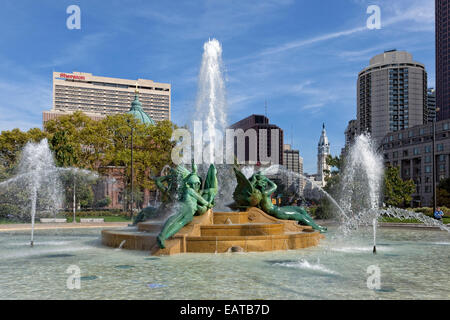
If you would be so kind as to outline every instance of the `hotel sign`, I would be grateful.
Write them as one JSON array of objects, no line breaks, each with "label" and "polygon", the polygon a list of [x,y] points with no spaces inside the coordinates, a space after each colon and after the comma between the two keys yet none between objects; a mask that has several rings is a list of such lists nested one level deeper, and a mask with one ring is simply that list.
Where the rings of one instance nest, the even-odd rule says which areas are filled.
[{"label": "hotel sign", "polygon": [[59,77],[61,78],[77,80],[85,80],[85,76],[81,76],[73,75],[70,74],[60,73]]}]

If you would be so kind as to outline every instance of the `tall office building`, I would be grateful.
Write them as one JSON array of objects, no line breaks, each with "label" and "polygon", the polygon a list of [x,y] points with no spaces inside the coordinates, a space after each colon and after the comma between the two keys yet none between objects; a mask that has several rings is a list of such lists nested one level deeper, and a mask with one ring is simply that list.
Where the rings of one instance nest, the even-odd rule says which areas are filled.
[{"label": "tall office building", "polygon": [[349,121],[346,129],[345,130],[345,146],[341,151],[341,156],[344,156],[356,138],[358,134],[358,129],[357,120],[354,120],[354,119]]},{"label": "tall office building", "polygon": [[[252,147],[256,150],[257,162],[262,162],[261,155],[264,157],[276,158],[272,164],[283,164],[283,155],[284,137],[283,130],[277,126],[269,123],[269,120],[266,116],[254,114],[235,123],[228,128],[233,129],[242,129],[246,134],[249,129],[254,129],[256,134],[256,138],[254,142],[248,135],[244,140],[245,148],[245,159],[238,159],[246,162],[250,161],[250,151]],[[274,147],[274,151],[278,154],[272,155],[272,130],[278,131],[278,148]],[[238,155],[237,150],[237,141],[235,141],[235,155]],[[266,129],[266,136],[260,136]],[[257,145],[250,146],[251,142],[252,143]],[[274,132],[274,137],[277,135]]]},{"label": "tall office building", "polygon": [[449,22],[450,12],[450,5],[448,0],[435,0],[435,12],[436,56],[436,105],[439,110],[437,114],[437,120],[450,119],[450,46],[449,48],[450,36]]},{"label": "tall office building", "polygon": [[298,194],[302,194],[303,185],[303,181],[302,177],[303,173],[303,159],[304,158],[300,157],[299,150],[292,149],[291,144],[285,144],[283,152],[284,154],[284,166],[287,170],[297,174],[287,174],[284,178],[284,183],[288,188],[295,189]]},{"label": "tall office building", "polygon": [[429,88],[427,94],[427,100],[428,118],[428,122],[433,122],[436,118],[436,93],[435,89],[431,88]]},{"label": "tall office building", "polygon": [[436,122],[434,149],[435,149],[435,157],[433,161],[433,127],[431,122],[420,126],[416,126],[412,128],[401,130],[395,133],[388,133],[383,140],[382,149],[384,156],[385,166],[394,166],[399,168],[400,176],[403,180],[413,179],[416,189],[412,196],[412,201],[411,206],[433,206],[433,162],[436,168],[435,175],[437,183],[442,180],[450,177],[450,119],[445,120]]},{"label": "tall office building", "polygon": [[379,145],[386,133],[406,129],[418,125],[422,125],[428,121],[427,108],[427,74],[423,64],[413,61],[412,55],[405,51],[390,50],[375,56],[370,61],[370,65],[361,71],[358,76],[357,89],[357,117],[358,133],[369,132]]},{"label": "tall office building", "polygon": [[98,120],[110,115],[129,112],[130,104],[134,99],[136,87],[138,85],[143,110],[155,121],[170,120],[171,104],[171,85],[164,83],[157,83],[151,80],[141,79],[133,80],[113,78],[94,76],[89,73],[84,73],[76,72],[69,74],[58,72],[53,72],[53,103],[51,111],[43,111],[43,119],[44,123],[49,120],[54,119],[61,115],[68,114],[78,111],[85,113],[93,119]]},{"label": "tall office building", "polygon": [[320,182],[322,186],[325,186],[325,180],[326,174],[323,172],[330,169],[326,161],[327,158],[330,154],[330,146],[326,132],[325,128],[325,124],[323,124],[323,127],[321,136],[319,140],[318,147],[318,153],[317,168],[318,172],[317,173],[316,180]]}]

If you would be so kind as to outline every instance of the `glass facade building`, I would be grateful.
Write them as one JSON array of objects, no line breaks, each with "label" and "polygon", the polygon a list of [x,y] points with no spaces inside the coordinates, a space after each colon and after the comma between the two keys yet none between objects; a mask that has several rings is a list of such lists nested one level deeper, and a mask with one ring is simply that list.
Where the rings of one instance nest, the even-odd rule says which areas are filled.
[{"label": "glass facade building", "polygon": [[450,48],[449,50],[450,42],[449,22],[450,8],[449,0],[435,0],[435,15],[436,13],[435,21],[436,43],[436,105],[439,110],[437,114],[437,120],[450,119]]}]

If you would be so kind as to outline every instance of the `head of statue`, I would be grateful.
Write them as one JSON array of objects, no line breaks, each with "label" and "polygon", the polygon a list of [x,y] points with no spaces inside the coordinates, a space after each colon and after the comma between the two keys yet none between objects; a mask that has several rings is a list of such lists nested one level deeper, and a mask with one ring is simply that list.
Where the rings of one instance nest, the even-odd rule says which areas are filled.
[{"label": "head of statue", "polygon": [[263,190],[264,189],[266,188],[267,184],[267,179],[264,175],[260,174],[255,174],[256,181],[255,182],[255,186],[258,187]]},{"label": "head of statue", "polygon": [[186,185],[191,188],[198,192],[200,189],[201,185],[201,181],[199,177],[195,174],[191,173],[186,179]]}]

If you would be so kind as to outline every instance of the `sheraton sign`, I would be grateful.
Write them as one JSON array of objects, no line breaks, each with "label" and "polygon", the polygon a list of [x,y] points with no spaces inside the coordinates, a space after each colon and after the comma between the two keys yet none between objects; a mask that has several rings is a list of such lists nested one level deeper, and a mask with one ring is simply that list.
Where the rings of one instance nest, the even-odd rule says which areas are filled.
[{"label": "sheraton sign", "polygon": [[59,77],[61,78],[77,80],[85,80],[85,76],[72,75],[70,74],[60,73]]}]

